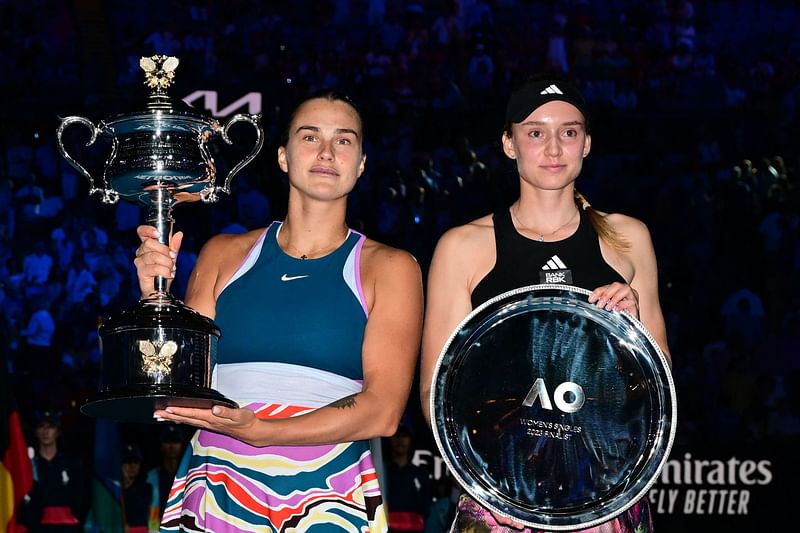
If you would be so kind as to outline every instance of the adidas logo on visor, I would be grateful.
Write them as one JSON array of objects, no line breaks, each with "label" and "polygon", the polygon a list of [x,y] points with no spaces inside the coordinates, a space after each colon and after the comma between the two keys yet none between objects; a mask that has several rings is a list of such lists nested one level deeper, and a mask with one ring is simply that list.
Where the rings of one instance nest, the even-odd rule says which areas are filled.
[{"label": "adidas logo on visor", "polygon": [[552,84],[551,85],[540,92],[541,95],[552,94],[563,94],[563,93],[556,85]]}]

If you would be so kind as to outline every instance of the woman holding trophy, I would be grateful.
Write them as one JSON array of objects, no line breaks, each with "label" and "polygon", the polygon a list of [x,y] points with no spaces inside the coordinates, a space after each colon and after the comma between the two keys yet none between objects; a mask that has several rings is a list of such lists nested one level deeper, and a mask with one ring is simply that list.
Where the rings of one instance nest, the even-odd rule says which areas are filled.
[{"label": "woman holding trophy", "polygon": [[[429,274],[422,353],[421,390],[423,408],[430,424],[432,416],[429,407],[437,361],[452,332],[473,309],[501,294],[521,287],[552,283],[568,284],[592,291],[588,298],[589,303],[603,309],[628,313],[641,320],[668,358],[665,327],[658,296],[656,259],[648,230],[642,222],[622,214],[606,214],[594,210],[576,189],[575,181],[592,146],[584,100],[578,89],[568,82],[547,80],[529,82],[513,93],[507,106],[506,123],[502,136],[502,148],[506,156],[515,161],[519,178],[520,196],[511,206],[449,231],[442,236],[434,253]],[[460,499],[454,531],[505,531],[509,529],[532,531],[523,524],[489,511],[467,494]],[[620,515],[590,529],[594,532],[640,532],[653,530],[647,502],[644,498]]]},{"label": "woman holding trophy", "polygon": [[[422,286],[419,266],[410,254],[373,241],[348,228],[345,222],[347,196],[365,169],[362,118],[350,100],[331,92],[307,99],[294,110],[277,161],[290,180],[287,219],[248,233],[216,236],[203,246],[186,293],[185,304],[215,321],[222,331],[212,385],[242,407],[202,409],[171,407],[154,412],[156,418],[198,427],[178,471],[161,524],[162,531],[304,531],[323,523],[331,530],[386,531],[387,525],[368,440],[393,434],[405,409],[414,374],[422,323]],[[155,227],[139,226],[141,242],[135,262],[143,296],[152,293],[156,276],[172,278],[182,235],[176,232],[169,247],[159,243]]]}]

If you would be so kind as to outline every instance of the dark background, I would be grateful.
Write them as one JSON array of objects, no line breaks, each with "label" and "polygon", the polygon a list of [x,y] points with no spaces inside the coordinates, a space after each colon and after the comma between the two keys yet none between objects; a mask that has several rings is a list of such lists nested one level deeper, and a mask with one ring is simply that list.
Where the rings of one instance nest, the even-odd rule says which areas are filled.
[{"label": "dark background", "polygon": [[[61,116],[82,115],[93,121],[136,109],[145,93],[137,59],[159,52],[181,58],[171,96],[182,98],[200,90],[217,92],[217,112],[251,92],[260,95],[260,106],[231,109],[220,120],[235,112],[260,112],[268,138],[258,158],[233,181],[233,194],[213,206],[193,205],[176,208],[177,228],[187,233],[174,292],[180,297],[195,254],[212,233],[257,228],[284,216],[286,184],[275,162],[275,150],[293,100],[322,87],[335,87],[351,95],[365,113],[367,170],[351,197],[349,224],[373,238],[412,251],[426,271],[436,240],[446,229],[490,212],[514,198],[516,175],[499,148],[504,103],[513,85],[533,74],[567,75],[583,89],[592,112],[593,149],[577,185],[597,209],[640,217],[650,228],[659,262],[660,286],[679,402],[679,424],[670,464],[686,472],[692,461],[769,461],[770,478],[752,484],[735,469],[723,479],[661,477],[653,489],[678,490],[676,508],[657,513],[659,531],[701,531],[713,526],[739,532],[772,525],[788,511],[800,425],[798,399],[800,332],[798,168],[799,7],[792,1],[535,1],[385,2],[349,0],[311,2],[34,0],[26,2],[0,1],[0,92],[3,104],[0,137],[0,348],[12,371],[22,415],[29,424],[38,410],[61,411],[65,445],[91,465],[94,424],[76,409],[97,385],[100,358],[95,325],[139,298],[131,262],[140,214],[134,206],[105,206],[55,151],[55,132]],[[748,492],[749,505],[701,515],[685,505],[688,493],[700,489]],[[45,307],[55,322],[55,333],[45,350],[32,349],[24,332],[32,313]],[[234,131],[235,147],[213,146],[221,175],[246,151],[252,138],[244,126]],[[81,135],[72,132],[68,142],[96,177],[102,175],[105,147],[80,149]],[[43,282],[30,280],[24,264],[38,245],[55,260]],[[420,450],[436,449],[421,420],[414,390],[406,416]],[[155,460],[156,432],[149,427],[122,427],[123,438],[139,442],[150,462]]]}]

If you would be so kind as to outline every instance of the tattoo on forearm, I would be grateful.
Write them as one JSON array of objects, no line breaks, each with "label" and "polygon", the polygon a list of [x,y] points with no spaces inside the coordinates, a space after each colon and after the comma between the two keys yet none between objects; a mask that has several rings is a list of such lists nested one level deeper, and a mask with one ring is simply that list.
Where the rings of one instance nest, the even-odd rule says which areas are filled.
[{"label": "tattoo on forearm", "polygon": [[339,399],[329,404],[329,406],[338,408],[339,409],[354,407],[356,403],[356,393]]}]

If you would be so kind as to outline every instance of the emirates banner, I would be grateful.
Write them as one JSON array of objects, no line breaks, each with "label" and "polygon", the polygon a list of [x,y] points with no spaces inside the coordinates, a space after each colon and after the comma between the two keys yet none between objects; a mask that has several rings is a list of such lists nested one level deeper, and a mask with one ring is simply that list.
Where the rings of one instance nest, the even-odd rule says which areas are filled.
[{"label": "emirates banner", "polygon": [[[790,508],[789,502],[798,473],[796,451],[799,443],[754,442],[750,443],[732,443],[727,446],[705,446],[701,443],[686,443],[675,446],[659,477],[647,493],[654,519],[654,525],[658,533],[706,533],[710,531],[733,532],[772,531],[783,525]],[[443,459],[430,449],[417,449],[413,462],[427,468],[435,480],[448,475]]]},{"label": "emirates banner", "polygon": [[658,531],[709,531],[712,527],[719,531],[754,531],[758,528],[776,527],[786,520],[792,483],[797,474],[796,444],[770,442],[766,440],[747,443],[731,443],[725,446],[705,446],[699,441],[675,446],[658,480],[651,488],[648,494]]}]

